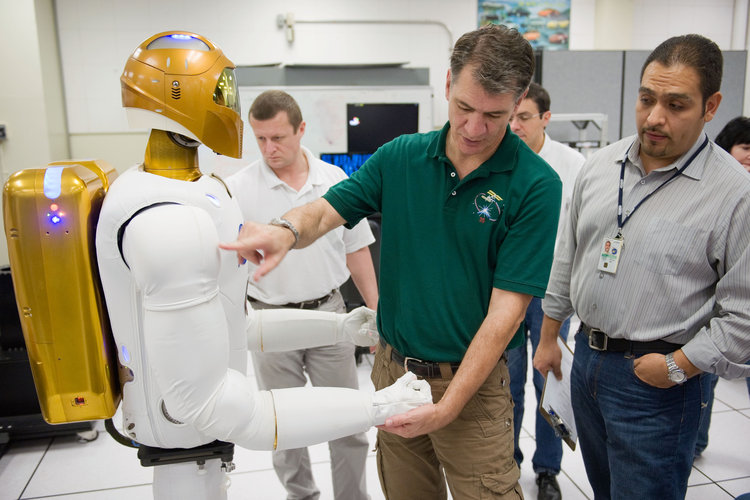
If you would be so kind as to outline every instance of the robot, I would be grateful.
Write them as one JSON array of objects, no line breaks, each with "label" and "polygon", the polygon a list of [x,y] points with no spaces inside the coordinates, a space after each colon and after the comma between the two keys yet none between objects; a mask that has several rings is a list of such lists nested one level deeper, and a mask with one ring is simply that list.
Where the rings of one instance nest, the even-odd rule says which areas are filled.
[{"label": "robot", "polygon": [[143,163],[128,170],[111,182],[101,205],[95,240],[99,276],[116,349],[122,395],[123,429],[130,438],[141,445],[141,463],[154,465],[154,495],[156,499],[226,498],[231,455],[222,441],[257,450],[289,449],[332,440],[385,423],[386,418],[432,401],[429,385],[409,372],[392,386],[372,394],[344,388],[297,388],[257,392],[245,375],[248,349],[271,351],[325,345],[348,339],[360,345],[375,345],[378,337],[373,325],[374,312],[361,308],[345,315],[315,311],[262,310],[253,312],[246,301],[247,265],[238,263],[236,253],[219,250],[218,243],[235,239],[243,223],[239,209],[221,178],[200,173],[196,148],[202,143],[220,155],[241,158],[242,123],[233,64],[212,41],[193,33],[178,31],[157,34],[142,42],[130,57],[121,76],[122,100],[132,127],[151,129]]}]

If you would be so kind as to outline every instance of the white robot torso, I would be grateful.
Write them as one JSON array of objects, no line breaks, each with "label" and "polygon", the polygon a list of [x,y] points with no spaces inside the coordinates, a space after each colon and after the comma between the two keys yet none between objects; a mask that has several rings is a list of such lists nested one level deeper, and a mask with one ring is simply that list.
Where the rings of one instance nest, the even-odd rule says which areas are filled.
[{"label": "white robot torso", "polygon": [[[236,239],[241,223],[240,211],[221,181],[205,176],[194,182],[179,181],[131,169],[114,181],[103,204],[97,230],[96,246],[100,275],[122,371],[124,431],[142,445],[164,448],[191,448],[219,439],[250,449],[265,450],[298,448],[350,435],[384,423],[387,416],[403,412],[432,400],[428,383],[408,373],[395,384],[374,394],[345,388],[315,387],[258,391],[245,375],[248,348],[272,351],[337,343],[348,315],[311,311],[261,311],[246,324],[247,265],[238,266],[236,253],[218,249],[219,242]],[[360,320],[355,319],[355,331],[360,328]]]},{"label": "white robot torso", "polygon": [[[214,353],[221,358],[218,369],[245,373],[247,364],[245,292],[247,281],[247,272],[239,269],[234,252],[221,252],[216,246],[217,240],[232,241],[237,235],[242,222],[240,210],[220,180],[205,175],[193,183],[147,173],[134,166],[114,182],[104,202],[97,229],[96,242],[99,269],[120,362],[127,380],[123,388],[123,430],[136,441],[149,446],[166,448],[199,446],[215,439],[178,420],[171,406],[164,401],[165,384],[176,385],[163,371],[173,369],[179,370],[193,358],[195,373],[206,369],[201,365],[202,347],[211,347],[212,339],[195,340],[194,335],[216,335],[215,342],[227,344],[226,360],[221,352]],[[144,228],[136,229],[135,223],[150,219],[155,213],[167,228],[176,227],[177,236],[151,245],[144,236],[130,236],[144,233]],[[195,307],[206,307],[207,303],[220,304],[227,323],[197,329],[188,312]],[[149,276],[171,266],[182,266],[184,270],[173,294],[150,286],[142,289]],[[157,324],[146,316],[149,310],[168,314],[173,311],[170,321],[177,321],[183,337],[162,337]],[[176,366],[156,366],[150,342],[156,342],[156,350],[168,349],[168,342],[176,343],[174,354],[184,358],[172,360]],[[194,269],[196,260],[219,266],[218,273]],[[154,241],[164,235],[164,229],[154,227]],[[134,263],[146,274],[145,280],[139,280]],[[140,258],[146,256],[151,264],[142,265]],[[197,255],[189,247],[198,247],[202,255]],[[154,255],[155,252],[169,252],[169,255]]]}]

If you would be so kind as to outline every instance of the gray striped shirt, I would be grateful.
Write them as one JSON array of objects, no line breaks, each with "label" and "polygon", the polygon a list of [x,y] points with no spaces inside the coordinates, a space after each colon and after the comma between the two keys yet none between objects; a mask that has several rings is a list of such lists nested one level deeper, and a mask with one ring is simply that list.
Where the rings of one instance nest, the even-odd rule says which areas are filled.
[{"label": "gray striped shirt", "polygon": [[616,275],[597,270],[604,239],[615,237],[618,229],[617,214],[618,187],[622,162],[628,149],[623,188],[623,218],[631,213],[636,205],[673,175],[705,140],[703,133],[690,150],[672,164],[645,175],[639,156],[639,144],[635,136],[626,138],[595,153],[585,164],[576,181],[569,218],[557,248],[543,309],[548,316],[561,320],[576,312],[583,323],[606,332],[611,337],[642,341],[661,339],[684,345],[683,351],[690,361],[701,370],[731,378],[750,376],[750,367],[743,364],[750,356],[750,176],[737,161],[711,141],[682,174],[661,188],[640,206],[623,227],[623,243]]}]

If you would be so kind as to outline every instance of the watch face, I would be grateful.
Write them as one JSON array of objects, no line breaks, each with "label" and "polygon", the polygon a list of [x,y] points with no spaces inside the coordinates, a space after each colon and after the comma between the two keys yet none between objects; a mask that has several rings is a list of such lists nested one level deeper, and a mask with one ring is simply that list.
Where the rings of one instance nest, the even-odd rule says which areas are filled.
[{"label": "watch face", "polygon": [[685,381],[686,377],[685,373],[681,371],[677,371],[669,373],[669,378],[671,381],[679,384]]}]

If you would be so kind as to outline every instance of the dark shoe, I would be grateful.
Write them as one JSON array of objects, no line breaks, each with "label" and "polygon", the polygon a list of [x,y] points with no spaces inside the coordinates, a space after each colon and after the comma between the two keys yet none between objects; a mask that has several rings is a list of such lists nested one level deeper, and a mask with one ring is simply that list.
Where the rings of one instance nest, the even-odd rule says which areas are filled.
[{"label": "dark shoe", "polygon": [[538,489],[537,500],[561,500],[562,497],[559,485],[554,474],[544,472],[537,475],[536,482]]}]

